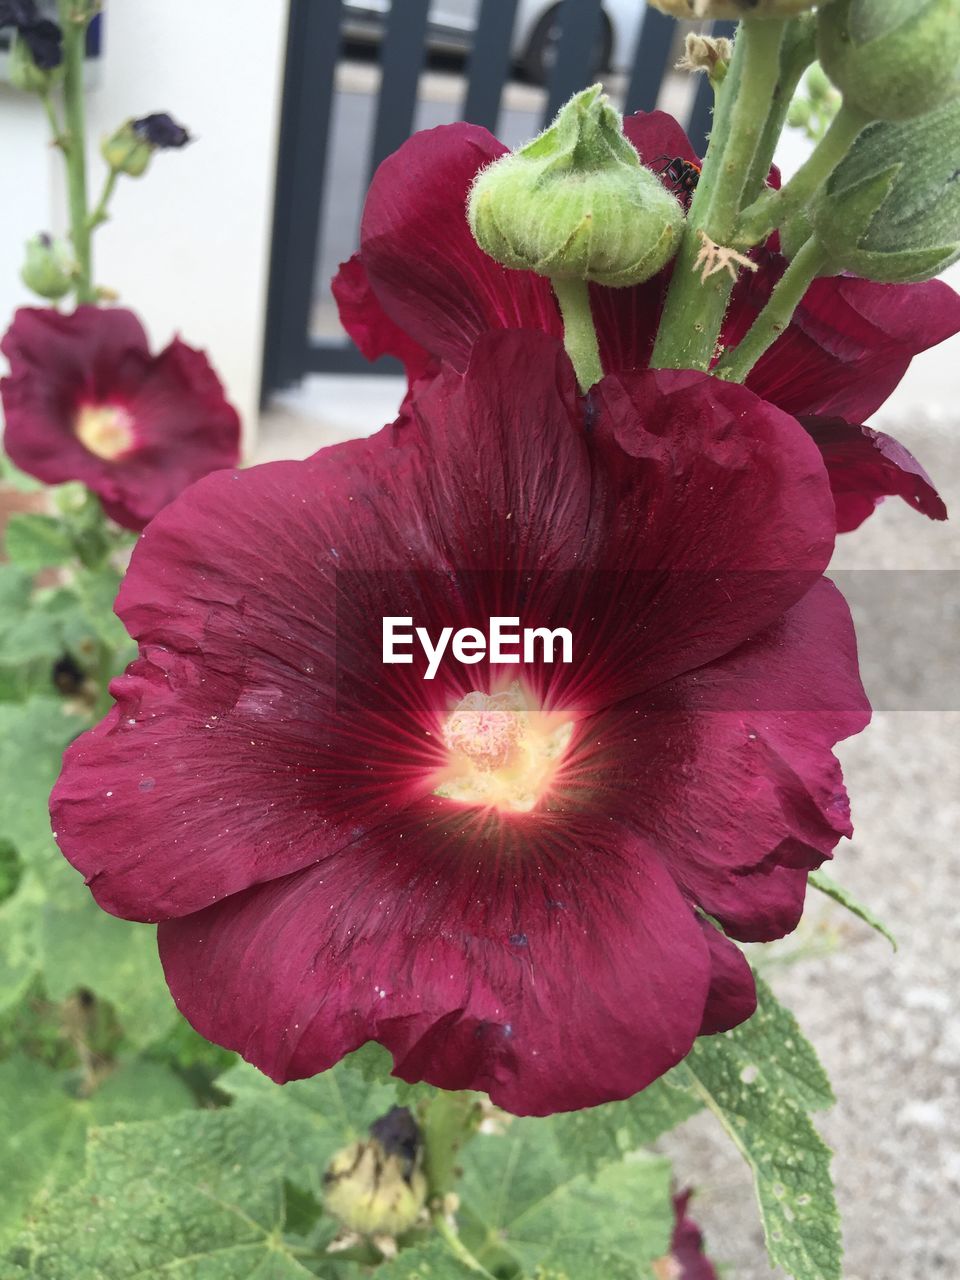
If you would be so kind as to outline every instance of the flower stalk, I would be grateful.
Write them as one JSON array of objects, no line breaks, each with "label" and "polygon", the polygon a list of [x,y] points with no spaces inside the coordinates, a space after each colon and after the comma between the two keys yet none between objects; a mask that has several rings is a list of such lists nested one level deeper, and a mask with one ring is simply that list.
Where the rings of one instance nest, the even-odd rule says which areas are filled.
[{"label": "flower stalk", "polygon": [[765,191],[739,218],[733,239],[736,247],[747,248],[761,242],[776,228],[803,209],[836,169],[870,120],[865,113],[854,107],[843,104],[823,137],[807,160],[780,191]]},{"label": "flower stalk", "polygon": [[732,235],[745,184],[765,130],[779,78],[779,53],[786,29],[785,21],[743,21],[728,72],[718,90],[713,127],[701,177],[691,208],[683,241],[676,262],[652,359],[653,367],[709,369],[734,280],[720,272],[704,281],[696,272],[696,261],[702,242],[698,232],[703,231],[717,244],[725,245]]},{"label": "flower stalk", "polygon": [[829,254],[815,235],[810,237],[796,255],[775,287],[767,303],[741,342],[721,359],[714,371],[717,376],[731,382],[744,382],[757,361],[788,326],[795,310],[812,281],[824,272],[829,263]]},{"label": "flower stalk", "polygon": [[86,13],[76,11],[71,0],[61,0],[64,54],[64,80],[63,84],[66,130],[64,147],[67,179],[71,236],[78,269],[76,296],[79,303],[94,303],[96,295],[93,283],[91,226],[88,213],[86,154],[86,133],[83,77],[86,33],[89,17]]},{"label": "flower stalk", "polygon": [[562,315],[564,344],[576,374],[581,392],[585,394],[603,375],[597,336],[593,320],[589,295],[589,287],[585,281],[572,278],[552,278],[551,283]]}]

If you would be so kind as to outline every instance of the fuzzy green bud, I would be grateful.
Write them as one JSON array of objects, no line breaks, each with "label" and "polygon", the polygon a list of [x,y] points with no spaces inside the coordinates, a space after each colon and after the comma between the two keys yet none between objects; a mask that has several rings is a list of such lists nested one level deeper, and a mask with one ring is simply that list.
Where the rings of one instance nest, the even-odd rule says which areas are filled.
[{"label": "fuzzy green bud", "polygon": [[27,241],[25,258],[21,273],[21,279],[33,292],[45,299],[55,300],[64,297],[73,287],[76,274],[76,264],[69,245],[64,240],[55,240],[45,233],[40,233]]},{"label": "fuzzy green bud", "polygon": [[365,1237],[396,1237],[411,1229],[420,1217],[426,1201],[427,1183],[421,1167],[421,1133],[409,1111],[404,1108],[395,1108],[371,1126],[370,1137],[365,1141],[352,1143],[334,1155],[324,1175],[324,1203],[327,1210],[349,1231]]},{"label": "fuzzy green bud", "polygon": [[570,99],[551,126],[534,140],[479,172],[468,199],[468,219],[475,239],[484,251],[507,267],[530,270],[550,278],[590,281],[612,286],[634,285],[651,277],[670,261],[677,249],[684,217],[677,200],[641,162],[637,153],[623,133],[621,118],[596,85]]},{"label": "fuzzy green bud", "polygon": [[10,83],[19,90],[43,95],[49,92],[63,76],[63,68],[62,64],[50,68],[39,66],[26,39],[18,33],[14,33],[9,54],[8,75]]},{"label": "fuzzy green bud", "polygon": [[898,122],[878,122],[865,130],[830,179],[812,209],[813,224],[820,239],[838,265],[868,279],[887,283],[930,280],[960,258],[960,97],[920,119]]},{"label": "fuzzy green bud", "polygon": [[826,75],[843,94],[845,102],[877,120],[905,120],[928,113],[960,93],[960,0],[834,0],[820,9],[818,25],[818,55]]}]

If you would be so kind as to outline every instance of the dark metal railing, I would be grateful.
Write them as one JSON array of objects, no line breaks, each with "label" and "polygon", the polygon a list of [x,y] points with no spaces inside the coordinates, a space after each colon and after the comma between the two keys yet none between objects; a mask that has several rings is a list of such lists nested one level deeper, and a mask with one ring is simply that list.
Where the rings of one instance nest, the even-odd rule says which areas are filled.
[{"label": "dark metal railing", "polygon": [[[290,0],[264,353],[263,396],[312,372],[396,372],[397,366],[387,359],[370,366],[346,339],[316,339],[310,330],[331,126],[335,74],[341,46],[342,0]],[[413,128],[419,79],[425,60],[430,0],[393,0],[380,52],[381,75],[368,164],[360,169],[368,175],[409,136]],[[459,117],[496,131],[504,88],[509,76],[517,0],[483,0],[467,64],[467,86]],[[591,81],[592,59],[603,20],[602,0],[560,0],[556,59],[548,82],[543,124],[549,121],[565,100]],[[655,9],[647,8],[622,104],[625,112],[655,109],[673,47],[678,24]],[[686,126],[695,146],[701,151],[709,128],[712,96],[706,77],[701,77]],[[732,23],[715,23],[715,34],[731,34]]]}]

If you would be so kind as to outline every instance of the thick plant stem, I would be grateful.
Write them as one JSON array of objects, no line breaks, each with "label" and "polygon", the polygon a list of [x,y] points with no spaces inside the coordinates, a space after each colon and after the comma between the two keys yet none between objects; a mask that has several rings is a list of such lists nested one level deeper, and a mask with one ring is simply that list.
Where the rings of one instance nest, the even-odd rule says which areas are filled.
[{"label": "thick plant stem", "polygon": [[421,1115],[424,1147],[424,1171],[427,1181],[427,1199],[433,1226],[453,1254],[467,1268],[484,1276],[490,1275],[463,1243],[448,1217],[445,1200],[458,1179],[457,1161],[460,1150],[475,1132],[479,1115],[477,1099],[471,1094],[445,1092],[437,1090]]},{"label": "thick plant stem", "polygon": [[732,382],[744,382],[757,361],[788,326],[795,310],[812,281],[825,272],[830,258],[816,236],[812,236],[799,251],[774,289],[767,303],[741,342],[734,348],[726,353],[714,371],[717,376]]},{"label": "thick plant stem", "polygon": [[565,347],[576,373],[581,392],[585,393],[603,377],[597,337],[592,315],[588,285],[584,280],[551,278],[551,283],[559,305],[563,322],[563,335]]},{"label": "thick plant stem", "polygon": [[87,18],[76,13],[70,0],[61,1],[64,54],[64,92],[66,139],[66,161],[71,237],[78,268],[76,291],[77,301],[82,303],[95,301],[95,290],[93,286],[91,232],[88,218],[83,70]]},{"label": "thick plant stem", "polygon": [[695,263],[702,243],[698,233],[703,229],[718,245],[726,243],[733,228],[745,182],[767,120],[779,73],[779,50],[786,23],[774,20],[742,22],[731,64],[719,90],[709,148],[674,269],[652,359],[653,367],[709,369],[734,281],[722,272],[703,280],[696,272]]},{"label": "thick plant stem", "polygon": [[779,192],[767,191],[743,212],[737,224],[734,240],[735,247],[747,248],[762,241],[775,229],[804,208],[833,172],[870,120],[869,116],[844,104],[807,161]]}]

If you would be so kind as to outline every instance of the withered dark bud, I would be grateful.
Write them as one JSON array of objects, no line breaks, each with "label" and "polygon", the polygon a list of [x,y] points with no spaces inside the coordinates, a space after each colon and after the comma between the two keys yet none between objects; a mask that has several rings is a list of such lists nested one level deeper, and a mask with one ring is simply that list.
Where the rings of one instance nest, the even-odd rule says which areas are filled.
[{"label": "withered dark bud", "polygon": [[397,1237],[413,1227],[425,1206],[427,1186],[421,1167],[421,1133],[408,1109],[396,1107],[371,1125],[369,1140],[354,1142],[334,1155],[324,1175],[324,1201],[326,1209],[349,1231],[367,1237]]},{"label": "withered dark bud", "polygon": [[168,149],[181,148],[191,141],[191,137],[187,129],[178,123],[168,113],[154,113],[131,122],[131,128],[136,135],[155,149]]}]

